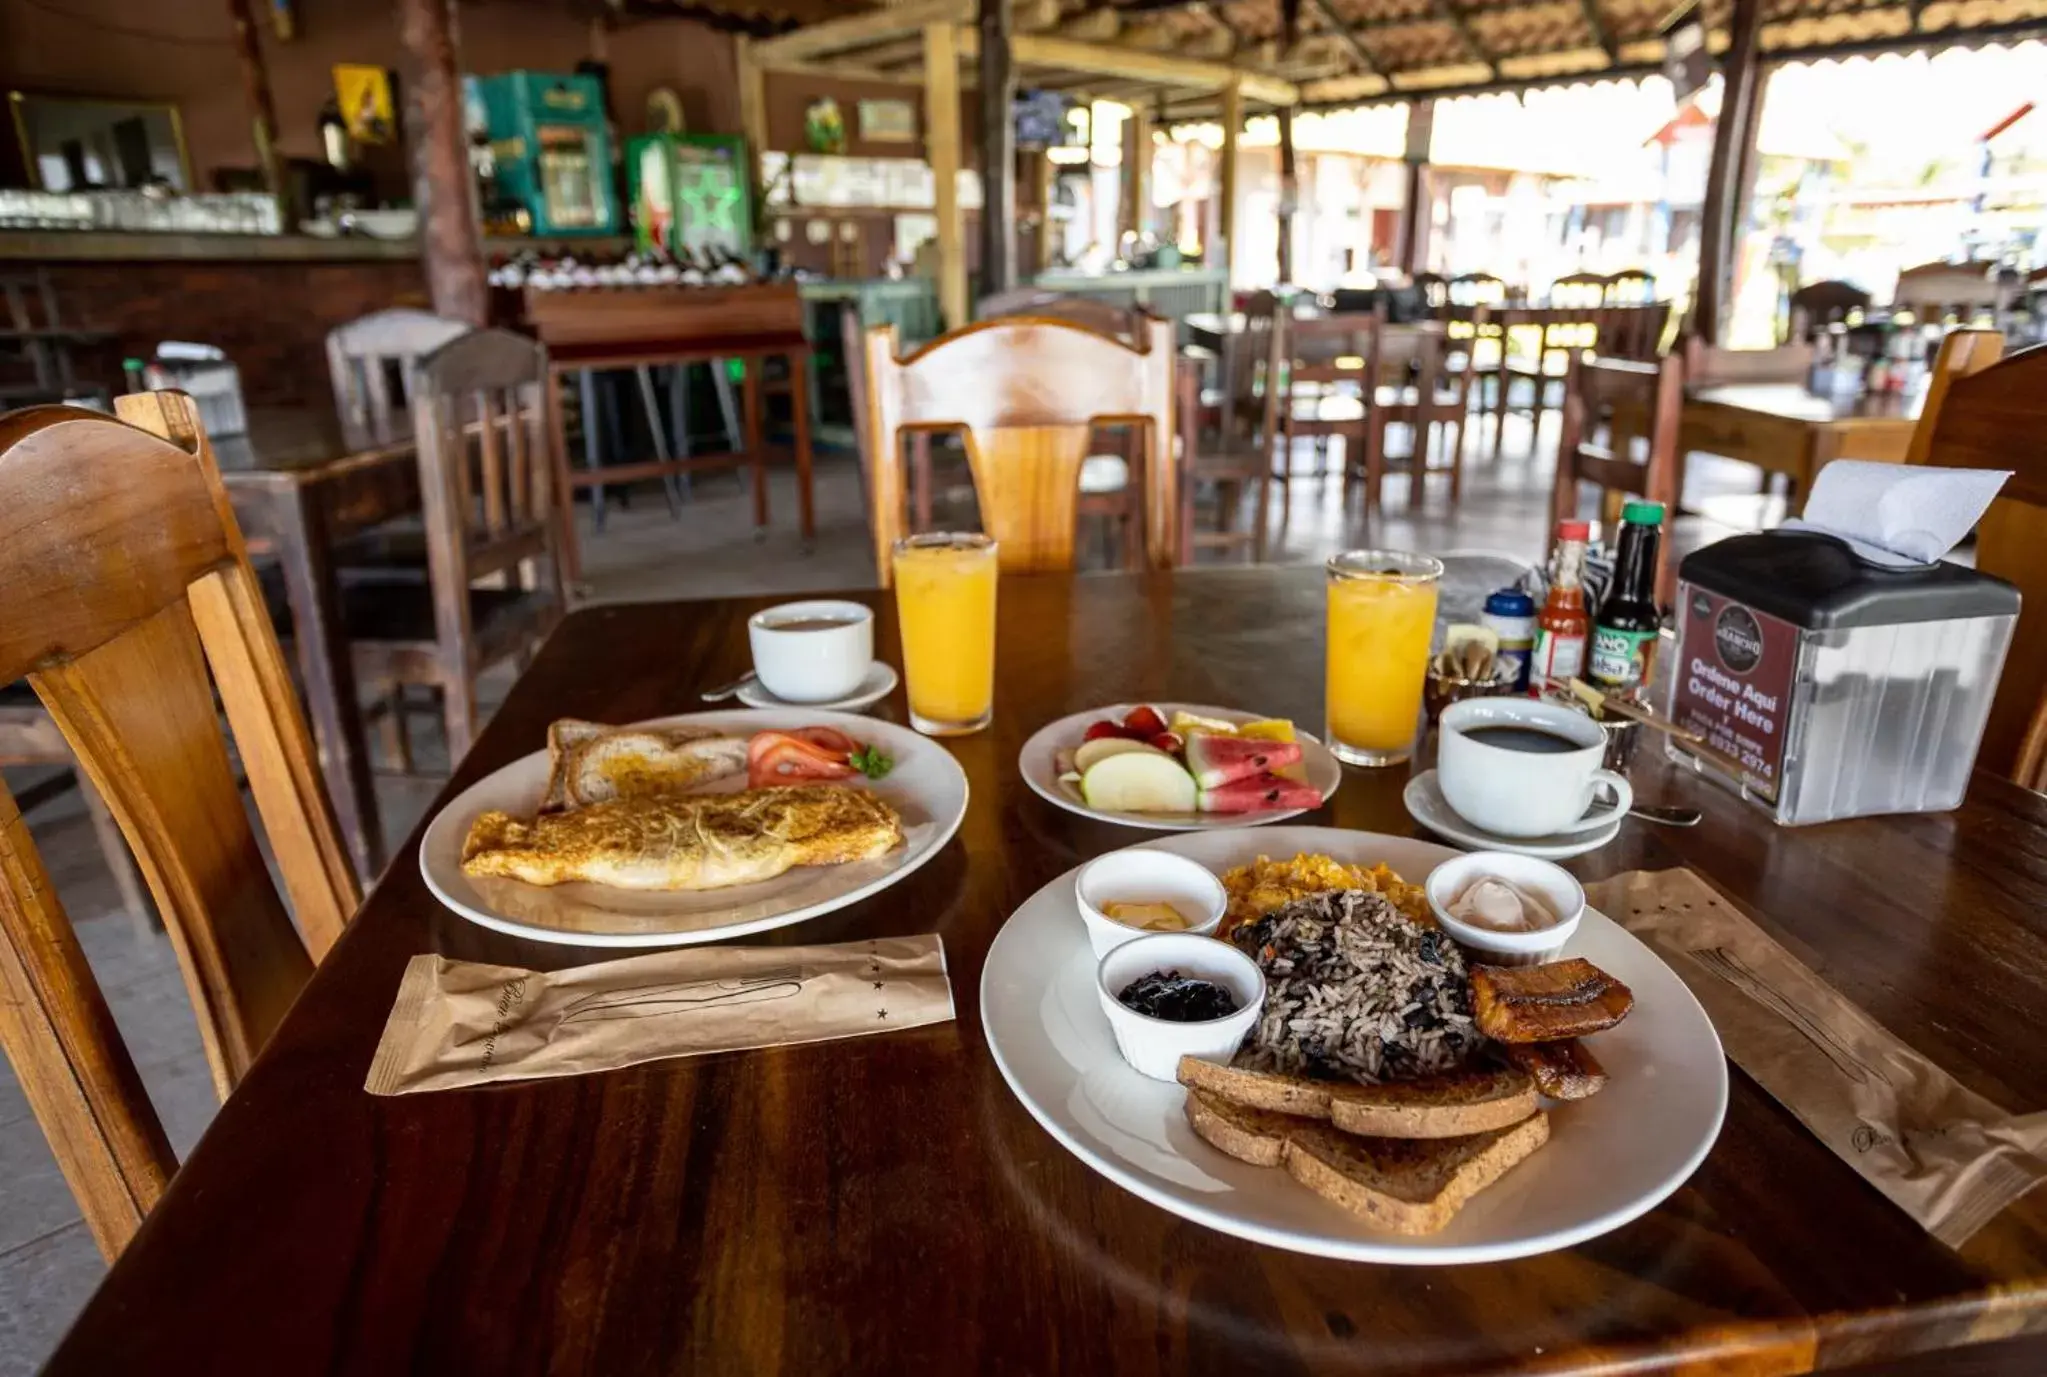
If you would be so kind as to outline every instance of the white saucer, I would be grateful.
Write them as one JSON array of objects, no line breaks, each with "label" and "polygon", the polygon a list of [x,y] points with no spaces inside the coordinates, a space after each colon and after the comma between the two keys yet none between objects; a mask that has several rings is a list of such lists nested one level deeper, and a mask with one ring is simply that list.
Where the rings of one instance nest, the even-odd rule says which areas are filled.
[{"label": "white saucer", "polygon": [[808,708],[823,711],[859,711],[872,705],[894,690],[899,682],[897,670],[887,663],[878,660],[873,662],[858,688],[851,694],[840,699],[818,703],[794,703],[771,694],[757,679],[749,679],[736,692],[737,698],[748,706],[756,708]]},{"label": "white saucer", "polygon": [[1589,829],[1559,833],[1537,838],[1510,838],[1487,832],[1462,819],[1450,807],[1439,789],[1436,770],[1430,769],[1411,779],[1404,790],[1403,800],[1411,816],[1428,830],[1456,844],[1474,850],[1502,851],[1553,861],[1567,859],[1598,849],[1614,839],[1624,818]]}]

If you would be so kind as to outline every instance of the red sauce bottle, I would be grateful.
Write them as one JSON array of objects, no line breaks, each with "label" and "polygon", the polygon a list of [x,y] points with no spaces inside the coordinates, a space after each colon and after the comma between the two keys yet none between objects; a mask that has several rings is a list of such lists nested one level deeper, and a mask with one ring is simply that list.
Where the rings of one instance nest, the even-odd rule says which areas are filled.
[{"label": "red sauce bottle", "polygon": [[1590,527],[1586,521],[1563,521],[1558,524],[1548,595],[1537,617],[1537,633],[1529,665],[1529,692],[1539,696],[1548,681],[1566,682],[1583,674],[1591,625],[1585,602],[1582,581]]}]

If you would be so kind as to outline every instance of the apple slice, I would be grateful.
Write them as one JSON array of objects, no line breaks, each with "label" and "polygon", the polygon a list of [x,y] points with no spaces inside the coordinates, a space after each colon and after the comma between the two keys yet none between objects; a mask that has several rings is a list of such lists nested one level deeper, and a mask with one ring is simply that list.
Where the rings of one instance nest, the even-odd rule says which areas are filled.
[{"label": "apple slice", "polygon": [[1192,813],[1197,807],[1197,789],[1192,775],[1172,756],[1147,748],[1114,754],[1095,762],[1083,775],[1080,789],[1087,806],[1105,811],[1151,813]]},{"label": "apple slice", "polygon": [[1121,737],[1102,737],[1086,741],[1073,752],[1072,768],[1084,775],[1098,762],[1116,755],[1138,752],[1164,753],[1150,744],[1133,739]]}]

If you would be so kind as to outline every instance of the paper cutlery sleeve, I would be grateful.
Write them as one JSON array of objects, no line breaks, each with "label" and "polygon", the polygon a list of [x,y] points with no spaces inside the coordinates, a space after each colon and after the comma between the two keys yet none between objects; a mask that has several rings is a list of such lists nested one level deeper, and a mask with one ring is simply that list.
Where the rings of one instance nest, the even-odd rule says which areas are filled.
[{"label": "paper cutlery sleeve", "polygon": [[431,953],[411,958],[364,1085],[373,1094],[392,1095],[609,1070],[658,1059],[809,1042],[896,1030],[951,1020],[954,1012],[941,940],[935,934],[812,947],[686,948],[552,972],[451,961]]}]

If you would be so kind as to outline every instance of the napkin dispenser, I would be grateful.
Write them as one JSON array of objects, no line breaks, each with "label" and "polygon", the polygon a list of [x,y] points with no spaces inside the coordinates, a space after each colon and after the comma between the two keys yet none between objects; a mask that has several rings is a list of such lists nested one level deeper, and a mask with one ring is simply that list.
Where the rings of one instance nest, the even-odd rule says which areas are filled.
[{"label": "napkin dispenser", "polygon": [[1728,538],[1684,558],[1679,570],[1677,661],[1670,676],[1672,719],[1703,736],[1721,760],[1671,739],[1670,756],[1737,790],[1781,824],[1802,824],[1873,814],[1948,810],[1959,805],[1974,763],[2019,611],[2019,592],[2000,580],[1943,560],[1904,568],[1877,564],[1831,533],[1788,529]]}]

